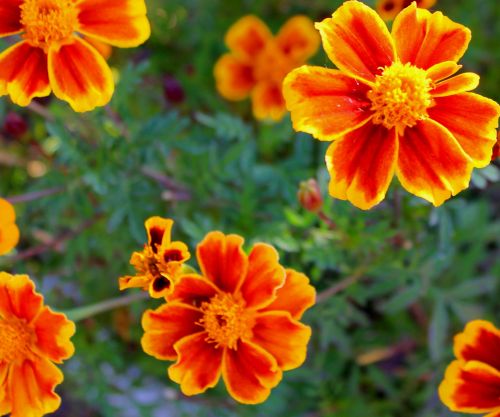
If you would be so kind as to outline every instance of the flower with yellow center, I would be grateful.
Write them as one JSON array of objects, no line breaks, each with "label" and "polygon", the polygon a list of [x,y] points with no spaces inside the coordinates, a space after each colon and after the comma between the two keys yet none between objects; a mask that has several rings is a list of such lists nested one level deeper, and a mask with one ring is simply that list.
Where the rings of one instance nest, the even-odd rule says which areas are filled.
[{"label": "flower with yellow center", "polygon": [[7,200],[0,198],[0,256],[5,254],[11,251],[17,244],[19,240],[20,234],[19,229],[15,222],[16,218],[16,214],[14,208]]},{"label": "flower with yellow center", "polygon": [[34,97],[48,96],[52,90],[57,97],[68,102],[75,111],[88,111],[108,103],[114,91],[114,85],[111,71],[104,59],[88,39],[101,42],[118,47],[135,47],[146,41],[150,34],[150,27],[146,15],[145,0],[2,0],[0,7],[0,37],[19,35],[23,39],[0,54],[0,95],[9,95],[13,102],[22,106],[28,105]]},{"label": "flower with yellow center", "polygon": [[394,21],[391,34],[377,13],[361,2],[352,0],[346,2],[328,18],[315,25],[321,35],[325,51],[339,70],[308,66],[293,70],[284,80],[283,91],[295,130],[309,133],[319,140],[333,141],[326,154],[326,165],[331,177],[329,191],[332,196],[349,202],[362,209],[369,209],[383,200],[395,174],[402,186],[412,193],[438,206],[467,187],[474,167],[484,167],[490,163],[500,112],[500,107],[496,102],[469,92],[477,87],[480,78],[475,74],[468,73],[452,76],[462,67],[456,63],[466,51],[471,35],[467,28],[452,21],[439,12],[434,13],[418,8],[415,2],[403,10]]},{"label": "flower with yellow center", "polygon": [[70,340],[75,331],[74,323],[68,320],[65,315],[53,312],[50,308],[44,305],[42,296],[36,292],[33,282],[26,275],[12,275],[0,271],[0,376],[0,415],[8,414],[12,417],[40,417],[59,409],[61,399],[54,391],[55,387],[63,381],[63,375],[56,365],[73,355],[74,347]]},{"label": "flower with yellow center", "polygon": [[145,352],[159,359],[177,361],[167,369],[170,378],[179,384],[183,393],[187,395],[199,394],[216,385],[221,376],[231,396],[239,402],[253,404],[265,401],[271,391],[281,380],[283,371],[297,368],[304,362],[311,329],[299,321],[304,311],[315,303],[315,291],[306,276],[291,269],[286,270],[279,264],[278,255],[274,248],[265,244],[255,244],[248,256],[243,251],[243,238],[211,231],[197,247],[197,256],[202,275],[192,274],[182,275],[167,298],[167,303],[154,310],[144,312],[142,323],[145,333],[142,340],[142,345]]}]

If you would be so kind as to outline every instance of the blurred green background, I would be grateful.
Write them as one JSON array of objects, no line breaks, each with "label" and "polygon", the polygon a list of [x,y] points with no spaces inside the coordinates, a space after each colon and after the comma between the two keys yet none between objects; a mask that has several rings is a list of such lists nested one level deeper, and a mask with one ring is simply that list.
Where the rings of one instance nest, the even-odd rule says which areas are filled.
[{"label": "blurred green background", "polygon": [[[276,32],[289,17],[302,13],[317,21],[331,14],[342,2],[331,0],[147,0],[153,30],[152,38],[139,49],[114,51],[110,61],[119,84],[110,106],[87,114],[74,114],[65,103],[47,99],[25,110],[0,99],[0,195],[14,200],[23,239],[13,256],[0,258],[0,269],[30,274],[52,307],[65,310],[118,297],[117,277],[133,272],[128,264],[131,251],[140,249],[145,240],[144,219],[155,214],[175,219],[174,238],[190,244],[191,252],[206,233],[214,229],[242,234],[248,244],[261,240],[279,248],[283,264],[306,273],[321,294],[317,305],[304,318],[314,329],[307,362],[300,369],[288,372],[263,406],[240,406],[230,399],[221,385],[201,396],[186,398],[166,376],[167,362],[161,362],[141,352],[141,312],[160,303],[147,299],[80,321],[74,339],[78,353],[64,365],[65,383],[58,388],[64,404],[54,416],[89,417],[251,416],[296,417],[451,417],[437,397],[437,387],[452,356],[452,337],[469,319],[484,318],[500,324],[500,193],[498,165],[475,171],[470,188],[437,209],[401,189],[395,181],[385,201],[368,213],[326,196],[328,176],[323,163],[327,145],[292,130],[288,116],[278,124],[257,123],[252,117],[249,102],[230,103],[217,96],[212,73],[215,61],[226,50],[223,40],[226,29],[240,17],[251,12],[259,16]],[[500,101],[500,3],[496,0],[439,0],[434,8],[472,29],[473,36],[462,69],[482,75],[478,93]],[[336,223],[335,229],[300,207],[296,198],[299,181],[317,177],[325,197],[325,214]],[[311,62],[332,67],[322,50]]]}]

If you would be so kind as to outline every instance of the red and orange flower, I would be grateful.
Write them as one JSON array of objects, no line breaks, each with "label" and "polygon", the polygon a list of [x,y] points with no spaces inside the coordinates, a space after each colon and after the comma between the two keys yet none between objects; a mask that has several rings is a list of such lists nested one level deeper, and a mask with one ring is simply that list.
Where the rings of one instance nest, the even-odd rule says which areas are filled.
[{"label": "red and orange flower", "polygon": [[57,97],[68,102],[74,110],[79,112],[88,111],[108,103],[112,96],[114,89],[113,77],[110,69],[104,59],[95,48],[78,34],[118,47],[135,47],[146,41],[151,33],[144,0],[2,0],[0,7],[0,37],[20,34],[23,39],[0,54],[0,95],[9,95],[13,102],[22,106],[28,105],[34,97],[48,96],[52,90]]},{"label": "red and orange flower", "polygon": [[119,279],[120,290],[131,288],[141,288],[149,293],[151,297],[156,298],[164,297],[171,290],[177,276],[181,272],[184,263],[191,257],[187,247],[183,242],[177,241],[171,241],[171,231],[173,224],[173,220],[155,216],[150,218],[145,222],[145,226],[148,237],[148,243],[144,245],[143,251],[133,253],[130,260],[130,264],[134,266],[136,272],[136,276],[124,276]]},{"label": "red and orange flower", "polygon": [[383,19],[387,21],[392,20],[405,8],[411,5],[413,1],[417,2],[416,3],[417,7],[427,9],[431,8],[436,2],[436,0],[381,0],[377,0],[375,7],[376,10]]},{"label": "red and orange flower", "polygon": [[468,323],[463,332],[454,337],[454,352],[457,359],[448,366],[444,379],[439,388],[439,395],[444,404],[452,410],[464,413],[482,414],[488,413],[487,417],[500,417],[500,331],[491,322],[477,320]]},{"label": "red and orange flower", "polygon": [[0,198],[0,256],[5,254],[11,251],[17,244],[19,240],[20,234],[19,229],[15,222],[16,220],[16,215],[15,211],[13,207],[7,200]]},{"label": "red and orange flower", "polygon": [[274,248],[265,244],[256,244],[247,256],[243,250],[243,238],[237,235],[225,235],[219,232],[210,232],[198,246],[196,253],[202,274],[188,274],[180,277],[173,290],[167,297],[168,302],[155,310],[149,310],[144,313],[142,323],[145,333],[142,340],[142,345],[145,352],[159,359],[177,361],[167,369],[170,378],[179,384],[183,393],[187,395],[199,394],[218,383],[221,375],[231,396],[239,402],[253,404],[265,401],[271,391],[281,380],[283,371],[297,368],[304,362],[311,329],[299,321],[304,311],[314,304],[315,292],[306,276],[291,269],[286,270],[279,264],[278,255]]},{"label": "red and orange flower", "polygon": [[304,16],[296,16],[290,19],[281,29],[275,38],[267,26],[257,17],[250,15],[244,17],[238,21],[228,30],[225,40],[230,52],[222,56],[215,65],[214,73],[218,90],[221,95],[228,100],[239,101],[251,96],[254,118],[280,120],[285,114],[286,110],[282,92],[282,82],[289,71],[305,63],[308,58],[315,54],[319,46],[319,37],[310,19]]},{"label": "red and orange flower", "polygon": [[25,275],[12,275],[0,271],[0,415],[10,414],[11,417],[40,417],[59,408],[61,399],[54,391],[55,387],[63,381],[63,374],[55,364],[59,364],[73,355],[74,349],[70,339],[75,332],[75,324],[68,320],[64,314],[54,313],[49,307],[45,306],[41,295],[35,292],[34,283]]},{"label": "red and orange flower", "polygon": [[433,13],[416,7],[414,3],[402,11],[394,21],[391,34],[382,20],[372,9],[358,1],[347,1],[332,16],[317,24],[327,54],[340,70],[304,66],[291,72],[284,81],[284,95],[296,130],[306,132],[321,140],[334,141],[327,150],[326,163],[331,176],[329,191],[333,197],[349,201],[360,209],[369,209],[383,200],[394,174],[408,191],[439,206],[447,199],[468,187],[473,167],[484,167],[490,163],[500,112],[500,107],[496,102],[469,92],[478,86],[479,78],[475,73],[465,73],[452,77],[461,67],[457,63],[467,48],[471,35],[467,28],[450,20],[439,12]]}]

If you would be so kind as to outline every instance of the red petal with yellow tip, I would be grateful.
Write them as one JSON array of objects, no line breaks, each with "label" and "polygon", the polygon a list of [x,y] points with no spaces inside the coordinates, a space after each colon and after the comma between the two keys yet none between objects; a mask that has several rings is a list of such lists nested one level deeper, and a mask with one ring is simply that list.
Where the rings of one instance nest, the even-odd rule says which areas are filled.
[{"label": "red petal with yellow tip", "polygon": [[479,75],[472,73],[464,73],[448,79],[437,84],[435,88],[430,92],[433,97],[439,97],[448,96],[469,91],[475,89],[479,84]]},{"label": "red petal with yellow tip", "polygon": [[252,15],[249,15],[242,18],[232,25],[226,34],[225,41],[228,47],[236,56],[249,62],[251,62],[257,54],[263,50],[267,42],[272,38],[272,34],[264,22],[257,17]]},{"label": "red petal with yellow tip", "polygon": [[277,44],[286,55],[295,61],[302,63],[310,57],[315,54],[320,44],[320,38],[315,28],[313,23],[308,17],[299,15],[291,18],[283,25],[276,37]]},{"label": "red petal with yellow tip", "polygon": [[271,120],[278,121],[282,119],[286,111],[285,103],[280,86],[272,82],[261,82],[253,89],[251,97],[252,99],[252,107],[255,118],[259,120]]},{"label": "red petal with yellow tip", "polygon": [[217,62],[214,69],[214,74],[216,81],[217,90],[223,97],[229,100],[240,100],[246,98],[250,93],[255,84],[252,66],[243,62],[231,54],[224,54]]}]

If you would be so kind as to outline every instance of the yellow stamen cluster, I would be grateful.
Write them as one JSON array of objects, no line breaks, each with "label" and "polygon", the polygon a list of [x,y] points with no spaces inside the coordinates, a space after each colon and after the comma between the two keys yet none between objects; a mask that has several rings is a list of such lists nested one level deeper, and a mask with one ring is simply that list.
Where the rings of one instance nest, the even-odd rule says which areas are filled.
[{"label": "yellow stamen cluster", "polygon": [[201,308],[204,314],[199,324],[204,327],[208,334],[207,342],[216,344],[216,347],[227,347],[231,349],[237,349],[238,339],[251,337],[253,324],[253,319],[251,314],[244,307],[244,302],[230,294],[222,293],[214,296],[207,302],[202,303]]},{"label": "yellow stamen cluster", "polygon": [[425,70],[416,67],[409,64],[404,64],[397,62],[384,69],[381,75],[377,76],[373,88],[366,94],[372,103],[371,110],[375,111],[373,123],[382,125],[389,129],[396,128],[401,134],[406,127],[414,126],[419,121],[428,118],[427,110],[432,104],[432,98],[430,94],[432,86],[432,81],[428,78]]},{"label": "yellow stamen cluster", "polygon": [[56,44],[61,44],[70,37],[78,27],[78,11],[74,0],[25,0],[21,6],[21,22],[25,32],[23,36],[32,46],[43,48],[46,52],[50,46]]},{"label": "yellow stamen cluster", "polygon": [[25,321],[16,318],[2,319],[0,317],[0,363],[5,362],[9,363],[19,358],[24,358],[29,354],[29,350],[35,338],[34,332],[29,327]]}]

